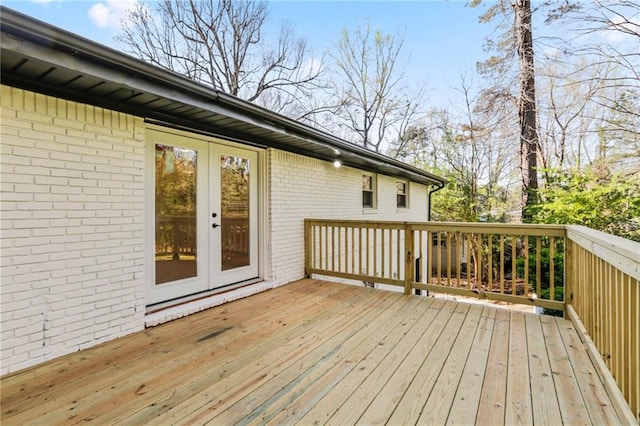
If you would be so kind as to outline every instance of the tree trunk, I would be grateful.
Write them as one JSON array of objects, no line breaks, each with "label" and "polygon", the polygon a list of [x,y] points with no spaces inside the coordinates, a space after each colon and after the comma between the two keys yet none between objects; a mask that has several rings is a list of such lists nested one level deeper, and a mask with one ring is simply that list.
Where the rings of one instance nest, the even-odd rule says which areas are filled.
[{"label": "tree trunk", "polygon": [[537,176],[537,156],[539,143],[537,129],[537,117],[535,91],[534,57],[533,50],[531,5],[530,0],[516,0],[514,4],[516,41],[519,61],[520,95],[518,104],[520,132],[520,162],[522,182],[522,222],[532,222],[532,208],[537,202],[538,183]]}]

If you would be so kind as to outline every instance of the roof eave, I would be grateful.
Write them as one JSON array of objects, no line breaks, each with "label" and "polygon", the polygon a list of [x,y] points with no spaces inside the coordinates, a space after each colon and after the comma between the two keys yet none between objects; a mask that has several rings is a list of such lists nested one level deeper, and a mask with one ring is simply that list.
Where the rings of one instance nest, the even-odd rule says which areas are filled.
[{"label": "roof eave", "polygon": [[[297,141],[296,146],[289,146],[285,143],[265,143],[265,145],[330,161],[338,157],[346,165],[394,176],[403,177],[423,184],[443,186],[446,181],[442,178],[389,157],[371,151],[261,107],[185,78],[178,74],[155,66],[67,31],[36,20],[0,5],[0,13],[2,37],[2,49],[17,51],[24,49],[23,53],[60,66],[85,68],[97,73],[102,67],[105,72],[100,77],[110,79],[109,72],[121,76],[123,87],[131,87],[189,105],[193,105],[226,116],[268,132],[273,135],[272,139],[292,138]],[[18,82],[22,88],[46,91],[50,94],[73,99],[73,94],[65,94],[63,90],[26,80]],[[150,114],[146,117],[185,126],[198,124],[178,120],[168,116]],[[109,103],[106,107],[126,112],[126,106]],[[17,81],[3,72],[3,81]],[[314,148],[305,150],[305,146]]]}]

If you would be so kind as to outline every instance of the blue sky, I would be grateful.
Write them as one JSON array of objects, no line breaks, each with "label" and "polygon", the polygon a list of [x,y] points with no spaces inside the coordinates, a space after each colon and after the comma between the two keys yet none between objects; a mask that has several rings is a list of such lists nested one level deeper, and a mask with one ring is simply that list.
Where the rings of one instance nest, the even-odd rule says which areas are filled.
[{"label": "blue sky", "polygon": [[[305,38],[316,56],[320,56],[333,46],[343,28],[353,29],[362,21],[368,20],[374,28],[379,28],[385,33],[405,33],[404,57],[401,62],[406,64],[406,80],[411,86],[425,85],[428,91],[428,103],[444,107],[455,94],[450,86],[459,84],[461,74],[473,75],[476,62],[487,57],[482,50],[484,38],[492,30],[490,25],[478,23],[479,10],[467,8],[464,1],[313,1],[299,0],[295,1],[271,1],[270,6],[270,21],[267,29],[275,30],[284,19],[292,24],[297,35]],[[132,0],[71,1],[63,0],[0,0],[3,5],[108,46],[119,48],[114,39],[119,30],[119,21]]]}]

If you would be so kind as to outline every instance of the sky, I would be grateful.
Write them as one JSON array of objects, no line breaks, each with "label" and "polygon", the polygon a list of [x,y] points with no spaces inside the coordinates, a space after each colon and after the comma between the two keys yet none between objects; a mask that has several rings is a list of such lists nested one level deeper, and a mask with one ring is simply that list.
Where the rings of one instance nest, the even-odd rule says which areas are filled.
[{"label": "sky", "polygon": [[[292,25],[297,36],[305,38],[315,57],[321,57],[336,44],[342,29],[353,30],[362,22],[368,21],[373,28],[378,28],[384,33],[393,34],[400,33],[406,35],[401,64],[405,65],[405,80],[412,87],[424,87],[427,91],[427,103],[434,106],[449,107],[457,94],[452,87],[459,85],[462,74],[474,75],[476,62],[487,58],[483,50],[484,39],[492,30],[491,25],[478,23],[479,10],[466,7],[466,1],[421,0],[407,1],[345,1],[269,0],[270,14],[267,30],[276,35],[281,23],[285,21]],[[133,0],[72,1],[64,0],[0,0],[3,5],[33,17],[113,48],[122,47],[113,39],[120,32],[120,22]]]}]

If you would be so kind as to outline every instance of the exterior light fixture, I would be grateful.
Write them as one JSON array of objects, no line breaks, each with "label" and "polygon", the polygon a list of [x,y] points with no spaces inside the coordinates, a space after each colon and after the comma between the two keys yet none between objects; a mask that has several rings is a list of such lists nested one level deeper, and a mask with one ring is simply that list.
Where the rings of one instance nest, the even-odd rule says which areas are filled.
[{"label": "exterior light fixture", "polygon": [[335,159],[337,160],[334,160],[333,164],[335,168],[340,168],[342,164],[340,160],[339,159]]}]

